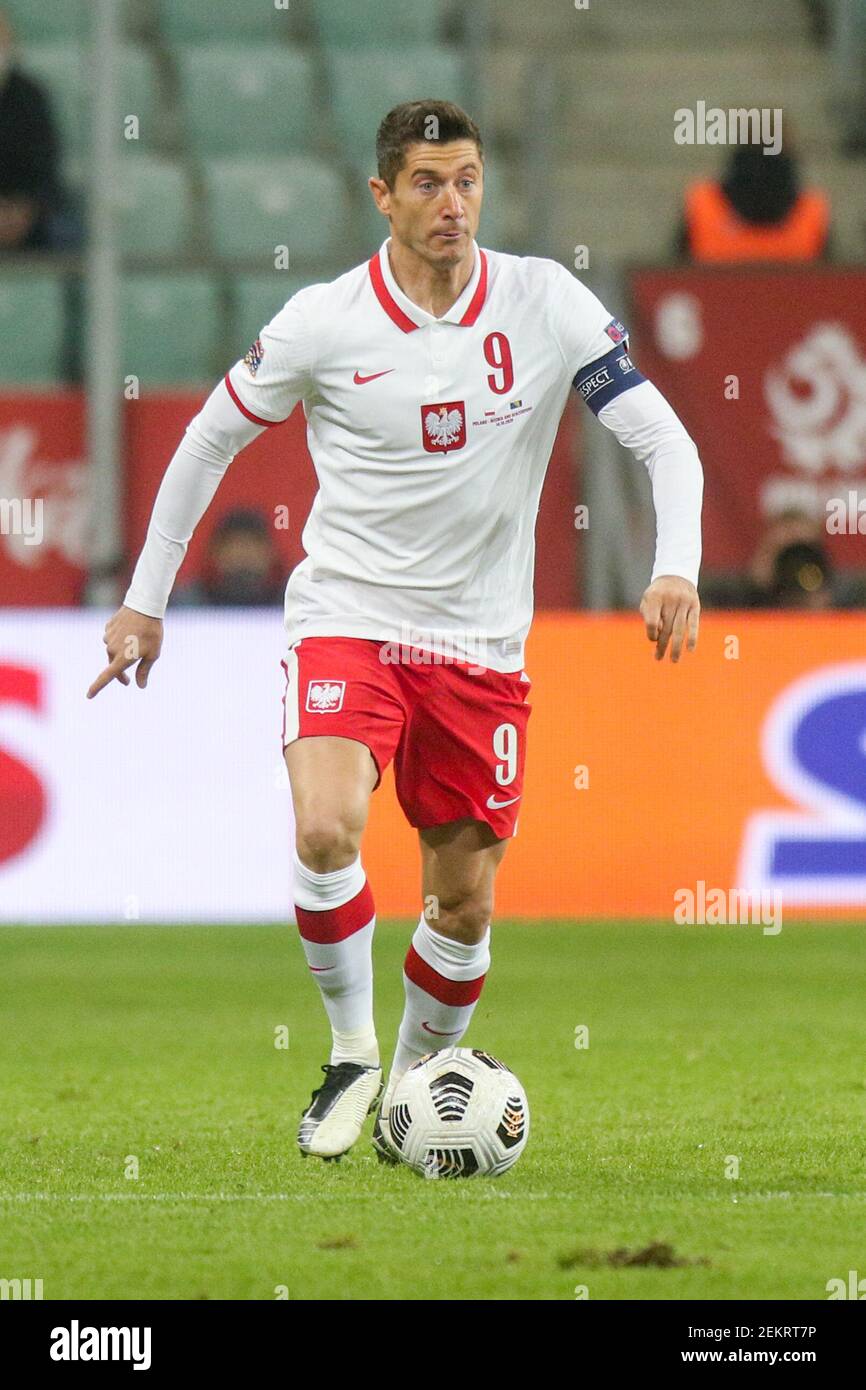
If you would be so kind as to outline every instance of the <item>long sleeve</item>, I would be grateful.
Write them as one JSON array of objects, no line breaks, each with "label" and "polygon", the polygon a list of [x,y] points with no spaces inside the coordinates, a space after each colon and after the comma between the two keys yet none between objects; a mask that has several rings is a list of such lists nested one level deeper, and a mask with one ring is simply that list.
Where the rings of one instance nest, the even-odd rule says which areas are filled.
[{"label": "long sleeve", "polygon": [[225,383],[221,382],[189,425],[164,474],[154,505],[145,542],[124,600],[124,605],[148,616],[162,618],[179,568],[194,530],[210,503],[229,465],[236,454],[262,432],[264,426],[245,418],[231,399]]},{"label": "long sleeve", "polygon": [[695,444],[662,394],[641,375],[630,356],[626,326],[612,317],[597,297],[561,266],[554,266],[549,320],[577,392],[597,418],[647,467],[651,480],[657,527],[656,552],[651,581],[664,574],[679,575],[697,584],[701,555],[701,515],[703,475]]},{"label": "long sleeve", "polygon": [[696,446],[667,400],[651,382],[643,381],[618,395],[600,410],[598,418],[647,468],[651,481],[657,529],[656,550],[651,582],[661,575],[678,575],[697,585],[701,556],[701,512],[703,489],[703,474]]}]

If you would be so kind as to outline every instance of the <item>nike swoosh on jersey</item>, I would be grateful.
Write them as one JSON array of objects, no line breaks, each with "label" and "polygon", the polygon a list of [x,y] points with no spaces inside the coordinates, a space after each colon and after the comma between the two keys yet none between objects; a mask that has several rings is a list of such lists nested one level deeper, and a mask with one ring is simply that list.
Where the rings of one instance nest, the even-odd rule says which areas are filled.
[{"label": "nike swoosh on jersey", "polygon": [[388,369],[370,375],[362,376],[356,369],[353,379],[354,383],[360,385],[365,384],[387,374],[394,371],[396,369]]},{"label": "nike swoosh on jersey", "polygon": [[429,1033],[438,1036],[455,1036],[463,1030],[453,1030],[449,1032],[444,1032],[431,1028],[427,1022],[423,1021],[421,1026]]},{"label": "nike swoosh on jersey", "polygon": [[520,799],[520,796],[515,797],[505,801],[498,801],[492,794],[488,799],[486,804],[489,809],[496,809],[505,807],[515,802]]}]

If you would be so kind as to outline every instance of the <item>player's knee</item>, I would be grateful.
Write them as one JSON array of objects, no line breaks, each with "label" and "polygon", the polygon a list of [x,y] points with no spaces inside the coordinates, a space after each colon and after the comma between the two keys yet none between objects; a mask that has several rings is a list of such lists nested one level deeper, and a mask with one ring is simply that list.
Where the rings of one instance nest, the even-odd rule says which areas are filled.
[{"label": "player's knee", "polygon": [[299,819],[296,825],[296,848],[298,856],[303,864],[314,872],[323,873],[332,872],[345,867],[354,860],[359,852],[362,827],[349,818],[312,816]]}]

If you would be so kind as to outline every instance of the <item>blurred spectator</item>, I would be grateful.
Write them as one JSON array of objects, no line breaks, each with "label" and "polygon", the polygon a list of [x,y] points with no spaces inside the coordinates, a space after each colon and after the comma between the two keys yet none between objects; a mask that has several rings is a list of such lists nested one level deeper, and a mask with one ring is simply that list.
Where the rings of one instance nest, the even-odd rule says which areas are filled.
[{"label": "blurred spectator", "polygon": [[700,589],[703,606],[709,608],[850,608],[866,606],[866,581],[860,573],[844,575],[834,569],[827,550],[821,520],[799,508],[790,508],[772,518],[761,538],[746,572],[738,574],[707,573],[702,578]]},{"label": "blurred spectator", "polygon": [[820,609],[831,607],[834,603],[832,566],[823,546],[812,543],[797,542],[786,546],[776,554],[769,594],[771,602],[779,608]]},{"label": "blurred spectator", "polygon": [[835,0],[805,0],[805,2],[812,40],[817,44],[822,45],[826,44],[830,36],[832,24],[828,8]]},{"label": "blurred spectator", "polygon": [[786,548],[799,544],[821,546],[823,539],[822,524],[815,515],[799,506],[791,506],[771,517],[751,559],[747,578],[756,593],[767,595],[772,589],[775,581],[777,558]]},{"label": "blurred spectator", "polygon": [[39,83],[20,68],[15,58],[12,30],[7,18],[0,11],[0,252],[73,249],[81,240],[81,222],[66,204],[59,173],[60,147],[48,97]]},{"label": "blurred spectator", "polygon": [[678,243],[679,253],[698,263],[757,262],[804,262],[828,257],[830,248],[830,213],[826,196],[818,189],[801,189],[797,161],[791,153],[765,154],[763,145],[750,144],[734,147],[723,179],[695,182],[686,191],[684,216]]},{"label": "blurred spectator", "polygon": [[283,603],[286,578],[284,564],[274,544],[271,530],[264,516],[256,510],[237,509],[224,515],[211,533],[201,579],[177,587],[172,597],[172,605],[261,606]]}]

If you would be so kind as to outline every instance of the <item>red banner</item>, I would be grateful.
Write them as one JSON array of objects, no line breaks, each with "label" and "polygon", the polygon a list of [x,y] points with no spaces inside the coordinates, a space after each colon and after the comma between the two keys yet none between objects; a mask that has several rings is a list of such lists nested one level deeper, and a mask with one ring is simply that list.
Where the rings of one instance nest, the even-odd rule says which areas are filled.
[{"label": "red banner", "polygon": [[28,393],[0,396],[0,603],[9,606],[49,606],[73,604],[79,601],[87,552],[87,472],[84,457],[84,408],[80,393],[70,392]]},{"label": "red banner", "polygon": [[[265,431],[236,457],[227,470],[211,505],[192,538],[177,582],[189,581],[201,573],[211,533],[222,515],[238,507],[258,509],[269,520],[286,518],[288,524],[274,528],[274,539],[288,573],[303,557],[300,536],[316,490],[315,476],[305,441],[305,419],[299,407],[283,425]],[[128,403],[126,421],[126,548],[132,564],[142,547],[156,493],[169,461],[192,417],[199,411],[204,398],[201,393],[178,392],[145,395],[140,401]]]},{"label": "red banner", "polygon": [[705,471],[704,564],[707,569],[736,569],[747,564],[769,519],[791,506],[804,507],[827,523],[827,550],[840,568],[866,565],[866,273],[860,270],[811,268],[638,270],[631,274],[631,322],[636,356],[642,370],[670,400],[698,445]]}]

